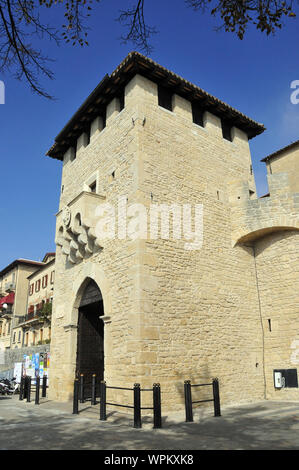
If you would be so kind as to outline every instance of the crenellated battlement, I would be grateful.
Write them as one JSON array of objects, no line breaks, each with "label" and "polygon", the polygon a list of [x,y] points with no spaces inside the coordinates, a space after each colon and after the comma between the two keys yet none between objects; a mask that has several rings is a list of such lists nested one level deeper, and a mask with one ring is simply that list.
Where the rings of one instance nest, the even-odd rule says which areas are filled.
[{"label": "crenellated battlement", "polygon": [[299,230],[299,193],[292,193],[290,190],[289,182],[287,173],[267,174],[270,195],[266,197],[255,199],[250,199],[249,183],[245,181],[235,181],[230,183],[230,195],[229,199],[231,206],[232,244],[234,246],[238,243],[250,242],[272,232],[282,230]]}]

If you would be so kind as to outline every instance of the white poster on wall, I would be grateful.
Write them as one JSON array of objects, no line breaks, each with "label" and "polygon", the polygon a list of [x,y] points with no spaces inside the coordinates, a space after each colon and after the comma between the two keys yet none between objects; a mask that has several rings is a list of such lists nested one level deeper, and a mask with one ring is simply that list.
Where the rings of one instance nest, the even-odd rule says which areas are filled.
[{"label": "white poster on wall", "polygon": [[17,383],[20,383],[21,381],[22,372],[23,366],[22,362],[19,362],[14,364],[14,370],[13,377],[15,377]]}]

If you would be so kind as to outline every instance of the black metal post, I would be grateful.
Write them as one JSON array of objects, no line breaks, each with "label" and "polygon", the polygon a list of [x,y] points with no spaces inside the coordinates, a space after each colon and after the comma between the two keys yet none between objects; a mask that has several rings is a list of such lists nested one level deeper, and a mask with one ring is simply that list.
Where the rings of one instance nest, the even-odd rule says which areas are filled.
[{"label": "black metal post", "polygon": [[42,385],[42,398],[45,398],[46,397],[47,387],[47,376],[45,375],[43,376]]},{"label": "black metal post", "polygon": [[163,427],[162,426],[161,409],[161,392],[160,385],[158,382],[157,384],[153,384],[153,403],[154,421],[154,425],[153,427],[154,429]]},{"label": "black metal post", "polygon": [[141,395],[140,384],[135,382],[133,390],[134,402],[134,428],[140,428],[142,427],[141,416]]},{"label": "black metal post", "polygon": [[186,422],[193,422],[193,416],[192,401],[191,382],[189,381],[185,381],[184,384],[184,390],[185,404],[185,408]]},{"label": "black metal post", "polygon": [[21,378],[20,385],[19,400],[23,400],[24,396],[24,392],[25,378],[23,375]]},{"label": "black metal post", "polygon": [[28,379],[26,375],[24,378],[24,391],[23,398],[26,399],[27,399],[27,389]]},{"label": "black metal post", "polygon": [[105,381],[101,381],[100,386],[100,420],[107,420],[106,409],[106,383]]},{"label": "black metal post", "polygon": [[217,378],[214,378],[212,382],[213,388],[214,407],[214,416],[217,417],[221,416],[220,401],[219,386],[219,382]]},{"label": "black metal post", "polygon": [[79,412],[79,383],[77,378],[74,382],[74,386],[73,401],[73,414],[78,414]]},{"label": "black metal post", "polygon": [[38,375],[36,378],[36,383],[35,400],[35,404],[39,404],[40,390],[40,378]]},{"label": "black metal post", "polygon": [[27,377],[27,391],[26,396],[27,398],[27,402],[30,402],[31,400],[31,377]]},{"label": "black metal post", "polygon": [[96,405],[96,374],[93,374],[92,377],[92,382],[91,399],[91,405]]},{"label": "black metal post", "polygon": [[84,403],[84,376],[82,373],[80,376],[80,403]]}]

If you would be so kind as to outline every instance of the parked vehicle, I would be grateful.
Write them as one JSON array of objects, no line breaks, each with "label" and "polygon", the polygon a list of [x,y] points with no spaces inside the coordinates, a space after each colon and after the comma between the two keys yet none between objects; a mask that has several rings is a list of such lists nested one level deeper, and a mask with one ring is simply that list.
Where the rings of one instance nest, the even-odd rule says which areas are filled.
[{"label": "parked vehicle", "polygon": [[8,394],[6,395],[11,395],[17,393],[15,392],[19,391],[19,385],[16,381],[16,380],[15,376],[14,378],[10,380],[6,378],[0,378],[0,393],[3,395]]}]

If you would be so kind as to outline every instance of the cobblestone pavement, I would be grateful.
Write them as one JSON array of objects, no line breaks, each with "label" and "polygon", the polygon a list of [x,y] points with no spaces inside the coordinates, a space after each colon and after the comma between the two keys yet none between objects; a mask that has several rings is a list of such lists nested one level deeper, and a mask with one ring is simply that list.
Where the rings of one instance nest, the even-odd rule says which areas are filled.
[{"label": "cobblestone pavement", "polygon": [[34,450],[41,449],[54,450],[59,449],[106,450],[215,450],[276,449],[280,450],[299,449],[299,402],[286,403],[266,401],[234,407],[222,407],[222,417],[214,418],[211,409],[196,410],[194,414],[194,423],[184,423],[184,412],[163,416],[163,429],[153,430],[150,417],[145,418],[142,429],[133,429],[132,417],[116,412],[109,412],[107,422],[99,422],[99,405],[92,407],[87,403],[80,405],[80,415],[72,415],[72,404],[52,402],[46,399],[39,405],[19,400],[17,395],[13,397],[0,397],[0,450]]}]

